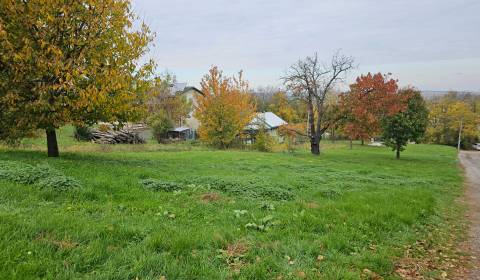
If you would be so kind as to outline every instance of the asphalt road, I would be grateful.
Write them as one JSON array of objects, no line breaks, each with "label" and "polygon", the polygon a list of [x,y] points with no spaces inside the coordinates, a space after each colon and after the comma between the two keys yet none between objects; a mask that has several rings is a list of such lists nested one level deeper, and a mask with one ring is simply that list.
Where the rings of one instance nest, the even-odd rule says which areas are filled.
[{"label": "asphalt road", "polygon": [[469,279],[474,280],[480,280],[480,152],[466,151],[462,151],[459,155],[459,159],[465,170],[466,180],[466,184],[467,184],[465,197],[469,208],[468,213],[468,217],[471,223],[470,225],[468,247],[470,248],[472,256],[474,256],[473,262],[473,266],[469,272]]}]

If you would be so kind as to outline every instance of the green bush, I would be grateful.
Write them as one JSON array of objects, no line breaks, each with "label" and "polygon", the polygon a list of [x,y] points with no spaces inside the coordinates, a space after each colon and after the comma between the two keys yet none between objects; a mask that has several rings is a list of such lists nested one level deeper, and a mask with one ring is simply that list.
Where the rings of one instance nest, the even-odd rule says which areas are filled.
[{"label": "green bush", "polygon": [[255,136],[255,141],[253,145],[254,149],[264,152],[271,152],[275,143],[275,142],[271,135],[268,134],[265,129],[261,128],[257,133]]},{"label": "green bush", "polygon": [[78,141],[90,141],[92,138],[92,130],[90,127],[86,126],[76,126],[74,132],[74,138]]},{"label": "green bush", "polygon": [[164,111],[160,111],[148,118],[147,122],[152,131],[153,138],[155,139],[160,143],[167,138],[167,135],[170,129],[171,130],[174,126],[174,124],[172,120],[168,117]]}]

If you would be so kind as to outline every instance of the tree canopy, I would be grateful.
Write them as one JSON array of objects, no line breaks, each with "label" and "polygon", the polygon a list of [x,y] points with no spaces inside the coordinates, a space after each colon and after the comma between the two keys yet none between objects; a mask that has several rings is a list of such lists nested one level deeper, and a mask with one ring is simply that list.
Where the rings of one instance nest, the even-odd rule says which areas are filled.
[{"label": "tree canopy", "polygon": [[428,103],[430,112],[428,126],[426,136],[430,142],[438,144],[457,145],[458,138],[460,127],[462,128],[461,141],[463,148],[470,148],[471,144],[476,142],[479,140],[480,134],[478,127],[480,126],[480,114],[478,111],[477,106],[478,100],[474,99],[470,100],[466,100],[454,94],[450,94],[443,97],[432,100]]},{"label": "tree canopy", "polygon": [[255,113],[255,105],[252,95],[249,93],[248,82],[244,80],[241,71],[237,77],[225,77],[222,72],[216,67],[212,67],[207,75],[205,75],[201,82],[202,91],[203,95],[199,94],[197,98],[198,105],[193,115],[199,120],[200,124],[198,131],[200,138],[207,143],[222,148],[226,148],[230,146],[237,136],[241,134],[245,127],[252,119]]},{"label": "tree canopy", "polygon": [[131,10],[129,0],[90,0],[72,1],[38,0],[24,1],[0,0],[0,83],[1,139],[18,138],[35,129],[46,130],[49,156],[58,156],[55,129],[66,124],[91,124],[101,121],[122,123],[140,117],[145,109],[143,95],[149,84],[154,65],[152,61],[140,65],[139,60],[145,53],[153,35],[144,23],[138,28],[133,28],[136,17]]},{"label": "tree canopy", "polygon": [[401,99],[403,97],[397,93],[398,87],[397,81],[389,77],[389,75],[384,75],[380,73],[375,74],[367,73],[369,74],[357,77],[356,82],[350,85],[350,91],[342,95],[341,101],[343,110],[347,119],[344,126],[344,132],[348,135],[350,139],[359,139],[364,140],[381,134],[382,129],[381,125],[381,121],[383,117],[395,114],[404,108],[405,104]]},{"label": "tree canopy", "polygon": [[399,91],[399,94],[406,103],[406,108],[398,113],[384,117],[381,122],[382,123],[383,133],[382,135],[386,145],[395,150],[397,159],[400,158],[400,152],[403,151],[409,140],[410,141],[419,141],[424,135],[428,121],[428,110],[425,102],[420,92],[412,88],[407,88]]}]

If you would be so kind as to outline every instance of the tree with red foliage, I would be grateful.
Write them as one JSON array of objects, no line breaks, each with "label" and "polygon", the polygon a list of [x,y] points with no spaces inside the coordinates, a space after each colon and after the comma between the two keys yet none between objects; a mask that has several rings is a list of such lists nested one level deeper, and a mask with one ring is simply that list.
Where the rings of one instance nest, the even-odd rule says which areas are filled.
[{"label": "tree with red foliage", "polygon": [[398,87],[397,80],[390,78],[390,74],[385,75],[380,73],[374,74],[369,73],[356,78],[356,82],[350,85],[350,91],[341,95],[341,106],[347,118],[344,127],[344,132],[348,135],[351,140],[358,139],[364,140],[380,134],[382,130],[381,125],[381,118],[395,114],[403,110],[405,106],[404,97],[398,94]]}]

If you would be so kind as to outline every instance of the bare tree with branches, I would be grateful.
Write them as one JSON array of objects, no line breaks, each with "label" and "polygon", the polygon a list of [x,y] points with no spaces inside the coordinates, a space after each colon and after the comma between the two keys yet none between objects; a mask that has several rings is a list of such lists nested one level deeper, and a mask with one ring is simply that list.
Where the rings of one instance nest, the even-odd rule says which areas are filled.
[{"label": "bare tree with branches", "polygon": [[327,96],[334,88],[338,83],[344,81],[347,72],[354,68],[354,58],[343,55],[338,51],[333,56],[330,63],[323,63],[319,61],[317,53],[311,57],[309,56],[302,60],[300,60],[294,64],[287,70],[285,75],[281,78],[287,88],[306,102],[308,114],[308,137],[310,137],[311,147],[311,152],[316,155],[320,154],[320,142],[325,131],[340,118],[338,117],[333,117],[328,113],[329,109],[326,103]]}]

